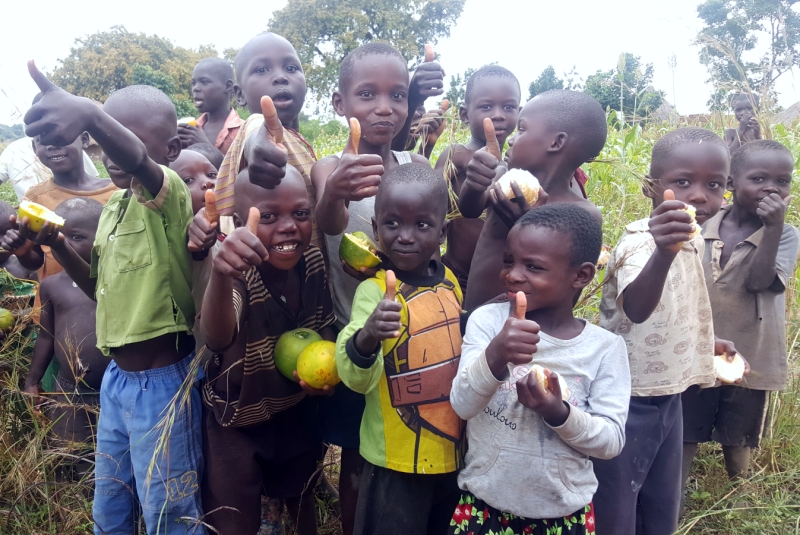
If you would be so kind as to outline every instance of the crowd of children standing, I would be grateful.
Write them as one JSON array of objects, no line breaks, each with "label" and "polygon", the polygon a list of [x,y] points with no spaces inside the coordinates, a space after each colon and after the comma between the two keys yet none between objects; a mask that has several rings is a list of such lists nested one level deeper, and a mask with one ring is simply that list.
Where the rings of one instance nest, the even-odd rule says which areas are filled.
[{"label": "crowd of children standing", "polygon": [[[298,534],[317,533],[313,492],[327,444],[341,447],[339,497],[344,534],[670,534],[677,528],[685,482],[699,442],[721,442],[730,477],[746,476],[751,448],[759,446],[771,393],[787,386],[784,293],[798,254],[798,230],[785,223],[794,156],[778,142],[763,140],[744,102],[740,127],[722,139],[708,129],[680,128],[657,141],[642,192],[653,204],[652,216],[628,224],[608,261],[598,327],[572,315],[580,293],[593,281],[602,245],[602,214],[586,197],[578,168],[598,155],[606,142],[607,118],[599,103],[583,93],[556,89],[523,103],[517,78],[501,66],[482,67],[469,78],[459,117],[470,128],[470,142],[447,147],[433,170],[427,159],[442,113],[426,113],[427,127],[411,128],[426,98],[441,94],[444,74],[437,61],[425,61],[410,78],[406,58],[386,43],[365,44],[343,58],[332,104],[337,115],[358,121],[362,132],[337,154],[319,159],[297,128],[307,89],[303,69],[291,42],[266,32],[246,42],[232,65],[215,57],[197,63],[191,89],[201,118],[178,126],[175,108],[165,94],[150,86],[130,86],[112,93],[102,107],[57,88],[31,64],[28,69],[42,92],[24,118],[35,152],[54,177],[29,189],[25,196],[65,217],[63,227],[48,223],[38,233],[0,204],[4,267],[20,278],[39,270],[41,327],[25,389],[53,418],[52,440],[64,444],[96,441],[93,515],[96,534],[133,534],[140,514],[149,533],[257,534],[266,510],[280,515],[284,506]],[[274,347],[281,334],[301,326],[335,342],[340,385],[319,390],[283,377],[275,368]],[[356,272],[336,256],[344,231],[374,235],[382,264]],[[542,191],[533,207],[520,194],[509,200],[497,182],[507,169],[523,169],[538,178]],[[738,351],[749,361],[744,383],[721,385],[714,371],[714,355],[732,359]],[[89,135],[98,142],[111,183],[87,174],[82,159]],[[502,159],[488,149],[483,123],[488,117],[506,154]],[[261,113],[265,95],[273,101],[282,128],[268,128]],[[64,479],[80,477],[92,469],[86,461],[59,472]],[[219,221],[206,212],[205,191],[215,190]],[[230,106],[232,97],[252,114],[244,122]],[[534,365],[544,366],[545,383],[537,381]],[[84,407],[101,407],[97,422]]]}]

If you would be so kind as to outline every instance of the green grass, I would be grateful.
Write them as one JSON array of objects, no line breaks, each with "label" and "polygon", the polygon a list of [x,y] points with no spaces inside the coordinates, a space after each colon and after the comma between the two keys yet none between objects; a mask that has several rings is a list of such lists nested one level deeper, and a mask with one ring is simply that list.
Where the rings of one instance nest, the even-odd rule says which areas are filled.
[{"label": "green grass", "polygon": [[[800,353],[800,307],[798,303],[799,270],[787,289],[787,327],[791,376],[789,389],[773,397],[771,427],[752,463],[753,474],[749,479],[733,484],[726,477],[719,447],[713,444],[702,445],[690,477],[686,513],[678,533],[717,534],[800,534],[800,380],[798,360]],[[64,452],[48,449],[44,441],[45,423],[28,409],[19,391],[29,364],[29,351],[18,349],[25,339],[25,331],[19,330],[9,339],[0,343],[0,534],[91,534],[91,503],[86,497],[91,482],[63,485],[53,483],[53,465],[64,456]],[[648,124],[643,128],[610,129],[608,144],[596,162],[585,166],[591,178],[587,188],[590,198],[604,213],[604,243],[614,245],[626,223],[648,215],[650,207],[641,193],[641,179],[647,170],[653,143],[670,128]],[[314,144],[318,158],[341,150],[346,140],[347,131],[331,129],[317,131]],[[341,533],[336,512],[329,500],[319,498],[320,534],[329,535]],[[775,127],[771,135],[789,147],[795,156],[800,156],[800,130]],[[577,313],[592,321],[597,321],[599,291],[594,291],[581,304]],[[433,160],[450,141],[467,141],[468,131],[451,127],[435,150]],[[332,451],[324,470],[332,482],[338,481],[338,468],[334,463],[336,452]],[[8,185],[0,187],[0,198],[16,201]],[[793,208],[788,215],[788,223],[800,225],[798,211]],[[793,193],[800,194],[800,181],[794,180]],[[721,134],[723,124],[710,125]],[[799,157],[795,169],[800,172]]]}]

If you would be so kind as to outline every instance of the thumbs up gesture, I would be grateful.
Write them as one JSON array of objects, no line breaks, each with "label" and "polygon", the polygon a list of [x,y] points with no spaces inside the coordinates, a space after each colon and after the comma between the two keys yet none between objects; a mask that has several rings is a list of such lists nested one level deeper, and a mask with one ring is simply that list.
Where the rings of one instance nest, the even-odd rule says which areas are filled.
[{"label": "thumbs up gesture", "polygon": [[283,143],[283,128],[271,97],[265,96],[261,100],[262,112],[264,116],[264,122],[259,131],[247,138],[244,149],[244,156],[248,163],[249,178],[252,183],[268,189],[276,187],[285,175],[285,169],[288,159],[288,153]]},{"label": "thumbs up gesture", "polygon": [[359,354],[363,356],[368,356],[376,352],[380,344],[383,340],[400,337],[402,326],[400,313],[403,307],[395,300],[397,283],[394,271],[388,270],[386,274],[386,291],[383,299],[379,302],[361,330],[356,334],[355,347]]},{"label": "thumbs up gesture", "polygon": [[215,194],[213,188],[205,191],[205,206],[196,213],[187,232],[189,240],[187,248],[191,252],[197,252],[204,251],[212,247],[217,239],[217,228],[219,220],[219,215],[216,207]]},{"label": "thumbs up gesture", "polygon": [[327,178],[326,187],[326,192],[337,198],[349,202],[376,196],[384,170],[383,161],[381,157],[375,154],[358,154],[361,135],[360,123],[355,117],[349,120],[350,126],[350,135],[344,150],[336,167]]},{"label": "thumbs up gesture", "polygon": [[432,44],[425,44],[424,62],[419,65],[414,72],[409,88],[409,109],[414,110],[420,104],[430,97],[441,95],[443,92],[445,73],[440,64],[435,61],[435,54]]},{"label": "thumbs up gesture", "polygon": [[672,258],[680,252],[684,242],[691,240],[694,227],[692,216],[686,211],[687,205],[681,201],[676,200],[673,190],[668,189],[663,192],[663,200],[652,213],[649,223],[650,231],[654,239],[657,250]]},{"label": "thumbs up gesture", "polygon": [[213,269],[223,275],[233,278],[237,278],[255,266],[259,266],[269,258],[267,249],[257,236],[259,223],[261,215],[257,208],[251,207],[244,227],[240,227],[233,231],[223,242],[218,253],[214,258]]},{"label": "thumbs up gesture", "polygon": [[85,131],[92,131],[91,127],[95,114],[100,113],[99,109],[91,100],[73,95],[58,87],[39,71],[32,59],[28,63],[29,74],[38,87],[42,94],[41,100],[32,106],[24,116],[24,121],[26,125],[25,132],[27,136],[34,137],[39,136],[39,141],[42,145],[65,146],[71,144]]},{"label": "thumbs up gesture", "polygon": [[499,380],[505,379],[508,374],[508,364],[516,365],[530,363],[537,348],[540,338],[538,334],[540,326],[535,322],[524,318],[527,310],[527,299],[525,294],[519,291],[511,303],[511,312],[502,329],[487,347],[485,353],[488,365],[494,376]]}]

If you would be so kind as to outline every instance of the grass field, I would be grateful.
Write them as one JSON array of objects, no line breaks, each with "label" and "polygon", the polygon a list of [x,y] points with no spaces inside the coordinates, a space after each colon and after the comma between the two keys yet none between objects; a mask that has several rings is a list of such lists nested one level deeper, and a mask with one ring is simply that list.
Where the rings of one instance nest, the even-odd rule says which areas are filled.
[{"label": "grass field", "polygon": [[[772,398],[770,427],[760,449],[754,457],[752,477],[732,485],[727,479],[719,446],[709,445],[702,446],[688,485],[687,511],[678,533],[717,534],[800,534],[800,378],[798,364],[800,325],[798,298],[799,270],[787,290],[787,325],[790,365],[793,371],[790,388]],[[75,485],[54,483],[53,466],[66,453],[48,448],[44,440],[46,422],[28,409],[19,391],[29,362],[29,331],[21,326],[0,345],[0,534],[91,534],[90,480]],[[604,212],[604,243],[614,245],[626,223],[648,215],[650,208],[641,193],[641,179],[649,166],[649,155],[655,141],[672,127],[649,125],[621,130],[610,128],[607,146],[597,161],[586,166],[590,179],[588,186],[589,198]],[[340,533],[334,507],[326,499],[319,499],[320,534]],[[319,135],[314,144],[319,158],[343,148],[346,132],[336,134]],[[800,129],[774,127],[771,136],[789,147],[795,156],[800,156]],[[577,313],[592,321],[597,321],[599,283],[595,292],[582,302]],[[331,452],[325,470],[331,480],[336,482],[335,452]],[[450,140],[465,141],[466,131],[453,128],[448,133]],[[792,207],[787,220],[794,225],[800,224],[797,208]],[[0,198],[14,200],[12,192],[5,186],[0,188]],[[796,179],[792,188],[795,195],[800,191],[800,185]],[[715,125],[702,125],[721,132],[722,123]],[[443,138],[435,154],[448,144]],[[795,170],[800,170],[799,157]]]}]

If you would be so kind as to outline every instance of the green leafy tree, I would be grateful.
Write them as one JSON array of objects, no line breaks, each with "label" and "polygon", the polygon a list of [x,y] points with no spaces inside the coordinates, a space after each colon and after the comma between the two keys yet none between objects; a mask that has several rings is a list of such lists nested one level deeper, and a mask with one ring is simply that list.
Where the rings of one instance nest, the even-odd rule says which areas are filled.
[{"label": "green leafy tree", "polygon": [[552,64],[544,69],[536,79],[529,86],[529,100],[544,92],[555,89],[564,89],[565,85],[564,80],[558,77]]},{"label": "green leafy tree", "polygon": [[[191,74],[196,63],[202,58],[217,56],[216,50],[211,46],[202,46],[197,50],[183,48],[174,45],[168,40],[158,36],[128,32],[123,26],[114,26],[108,31],[96,33],[76,41],[69,54],[51,74],[54,82],[71,93],[102,101],[113,91],[134,83],[134,70],[138,69],[137,76],[138,83],[150,83],[157,86],[171,83],[172,91],[167,93],[176,101],[191,101]],[[196,112],[192,106],[190,115]]]},{"label": "green leafy tree", "polygon": [[9,126],[4,124],[0,124],[0,142],[9,142],[21,138],[25,135],[24,133],[23,126],[20,124]]},{"label": "green leafy tree", "polygon": [[761,93],[762,102],[773,95],[775,81],[793,68],[800,66],[800,12],[797,8],[800,0],[707,0],[696,8],[704,26],[697,36],[697,43],[701,45],[700,60],[708,69],[715,92],[708,104],[715,110],[727,108],[729,92]]},{"label": "green leafy tree", "polygon": [[426,43],[436,43],[442,37],[450,36],[450,29],[462,12],[465,0],[292,0],[282,9],[274,13],[268,29],[283,36],[295,45],[304,68],[308,87],[318,100],[327,100],[336,87],[339,65],[345,55],[362,44],[373,41],[387,42],[399,50],[406,59],[420,61]]},{"label": "green leafy tree", "polygon": [[444,98],[448,99],[451,106],[457,106],[464,105],[465,101],[466,88],[467,82],[477,69],[472,68],[468,68],[463,74],[451,75],[449,88]]},{"label": "green leafy tree", "polygon": [[653,64],[646,64],[642,70],[641,58],[629,53],[622,53],[616,69],[605,71],[598,71],[586,79],[584,91],[599,101],[603,107],[623,112],[623,116],[629,120],[637,120],[647,116],[660,106],[664,98],[664,92],[652,88],[651,84],[653,76]]},{"label": "green leafy tree", "polygon": [[131,85],[150,85],[159,89],[169,96],[175,105],[178,119],[191,116],[196,116],[197,111],[191,99],[180,93],[176,93],[176,86],[175,82],[171,76],[160,71],[155,70],[146,65],[134,65],[132,69],[131,80]]}]

